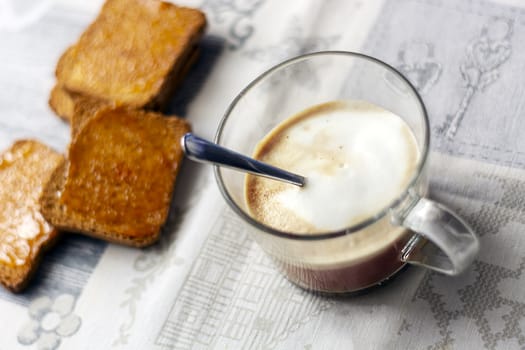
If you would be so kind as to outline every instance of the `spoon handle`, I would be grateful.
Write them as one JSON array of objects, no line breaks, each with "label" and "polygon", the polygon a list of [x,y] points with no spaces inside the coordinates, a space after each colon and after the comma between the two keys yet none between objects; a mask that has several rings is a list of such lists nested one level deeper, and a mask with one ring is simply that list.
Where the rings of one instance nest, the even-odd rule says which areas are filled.
[{"label": "spoon handle", "polygon": [[210,163],[221,166],[231,168],[277,180],[279,180],[302,187],[305,183],[305,178],[301,176],[245,156],[241,154],[225,148],[194,135],[191,133],[187,133],[182,137],[181,142],[182,147],[186,156],[192,160],[204,163]]}]

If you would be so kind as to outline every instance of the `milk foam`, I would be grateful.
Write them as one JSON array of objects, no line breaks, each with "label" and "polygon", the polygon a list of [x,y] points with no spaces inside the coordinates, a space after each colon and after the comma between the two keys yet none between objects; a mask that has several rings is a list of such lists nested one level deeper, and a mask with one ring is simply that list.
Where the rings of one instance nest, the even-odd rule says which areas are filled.
[{"label": "milk foam", "polygon": [[248,206],[253,216],[268,225],[284,231],[299,233],[316,233],[344,229],[373,216],[390,205],[401,193],[415,174],[418,162],[419,153],[415,139],[408,125],[397,115],[372,104],[362,101],[332,102],[311,108],[287,120],[278,126],[258,144],[254,157],[307,177],[307,184],[303,188],[249,175],[246,184],[246,198]]}]

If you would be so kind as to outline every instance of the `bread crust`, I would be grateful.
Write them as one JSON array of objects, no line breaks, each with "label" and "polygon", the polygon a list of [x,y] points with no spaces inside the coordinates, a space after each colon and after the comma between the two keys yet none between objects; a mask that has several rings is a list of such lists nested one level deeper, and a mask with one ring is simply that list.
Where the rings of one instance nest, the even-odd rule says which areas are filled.
[{"label": "bread crust", "polygon": [[[69,123],[75,128],[75,119],[81,118],[85,116],[86,106],[99,108],[105,105],[115,106],[115,103],[88,95],[69,91],[63,86],[58,83],[52,89],[49,100],[49,106],[60,118]],[[193,65],[197,60],[199,56],[199,48],[194,48],[181,69],[176,69],[172,70],[165,84],[160,93],[153,102],[143,108],[154,111],[165,111],[170,98],[177,87],[183,80]]]},{"label": "bread crust", "polygon": [[74,97],[58,84],[56,84],[52,89],[50,95],[48,103],[50,107],[55,113],[59,117],[66,122],[70,122],[73,114],[74,106]]},{"label": "bread crust", "polygon": [[22,291],[38,267],[42,254],[59,238],[59,232],[46,221],[40,213],[39,200],[42,189],[54,170],[64,159],[61,155],[48,147],[34,140],[21,140],[16,142],[7,150],[0,155],[0,179],[2,186],[0,193],[0,283],[13,292]]},{"label": "bread crust", "polygon": [[77,43],[64,52],[57,65],[56,74],[58,83],[69,92],[92,96],[99,99],[112,101],[118,106],[123,105],[134,108],[158,109],[165,105],[168,94],[173,88],[173,84],[181,80],[177,75],[183,73],[195,50],[196,45],[202,34],[207,23],[204,14],[196,9],[182,7],[156,0],[108,0],[95,20],[80,37]]},{"label": "bread crust", "polygon": [[45,189],[40,201],[44,217],[61,230],[77,232],[112,242],[139,247],[150,245],[158,240],[161,227],[166,221],[175,182],[183,156],[179,140],[190,128],[188,123],[176,117],[165,117],[156,113],[119,108],[106,107],[101,109],[88,119],[74,137],[69,149],[69,160],[64,162],[53,174]]}]

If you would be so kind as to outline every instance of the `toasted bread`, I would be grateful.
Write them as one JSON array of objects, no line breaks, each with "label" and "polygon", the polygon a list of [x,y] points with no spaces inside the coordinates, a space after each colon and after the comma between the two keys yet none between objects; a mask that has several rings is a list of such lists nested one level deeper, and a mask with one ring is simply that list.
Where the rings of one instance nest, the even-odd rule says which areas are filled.
[{"label": "toasted bread", "polygon": [[77,95],[74,100],[75,101],[73,109],[73,113],[70,120],[71,124],[71,140],[73,140],[81,129],[89,119],[93,116],[99,111],[103,109],[107,109],[114,108],[114,105],[106,101],[104,101],[90,97],[81,95]]},{"label": "toasted bread", "polygon": [[[60,118],[72,124],[72,129],[76,128],[74,119],[77,114],[76,120],[83,119],[88,111],[94,112],[94,110],[108,104],[113,105],[115,104],[109,101],[78,93],[70,92],[62,85],[56,84],[50,93],[49,105]],[[157,97],[159,102],[163,102],[154,108],[160,111],[164,111],[167,102],[173,91],[182,81],[197,59],[199,54],[199,49],[194,49],[189,58],[185,63],[183,67],[180,71],[172,71],[170,79],[172,83],[162,90],[161,95]],[[73,130],[74,135],[76,130]]]},{"label": "toasted bread", "polygon": [[80,94],[67,91],[63,86],[56,84],[50,93],[49,105],[60,118],[72,124],[72,130],[79,126],[84,117],[93,113],[100,108],[107,105],[112,105],[107,101]]},{"label": "toasted bread", "polygon": [[24,140],[13,144],[11,148],[0,155],[0,283],[12,291],[17,292],[23,289],[36,269],[42,254],[58,237],[58,231],[49,224],[40,213],[39,200],[44,185],[49,179],[53,171],[63,160],[62,156],[48,147],[36,141]]},{"label": "toasted bread", "polygon": [[56,75],[59,84],[69,92],[77,93],[113,102],[118,106],[125,106],[133,108],[158,109],[165,105],[173,85],[194,53],[196,44],[202,34],[206,24],[204,14],[199,10],[181,7],[169,3],[156,0],[108,0],[95,20],[80,37],[77,43],[64,53],[57,64]]},{"label": "toasted bread", "polygon": [[176,117],[164,117],[157,113],[121,108],[101,108],[86,121],[74,137],[69,149],[69,159],[55,171],[45,189],[41,199],[42,213],[47,220],[59,229],[82,233],[109,241],[139,247],[154,243],[159,237],[160,229],[167,217],[175,181],[183,156],[179,139],[190,129],[188,123]]},{"label": "toasted bread", "polygon": [[74,106],[75,102],[74,100],[74,96],[66,91],[63,87],[58,84],[56,84],[51,91],[49,99],[49,105],[56,115],[57,115],[66,122],[70,122],[72,116],[74,112]]}]

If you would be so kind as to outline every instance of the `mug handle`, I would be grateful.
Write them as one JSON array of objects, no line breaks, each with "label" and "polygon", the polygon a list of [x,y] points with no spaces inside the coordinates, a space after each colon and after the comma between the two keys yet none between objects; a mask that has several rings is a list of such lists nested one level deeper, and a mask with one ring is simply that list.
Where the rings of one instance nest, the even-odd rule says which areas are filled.
[{"label": "mug handle", "polygon": [[[444,205],[428,199],[420,197],[404,217],[401,225],[415,232],[401,252],[401,261],[417,265],[449,275],[457,275],[464,271],[473,261],[479,251],[480,244],[478,238],[470,226]],[[424,246],[429,241],[440,249],[429,253],[422,250]]]}]

